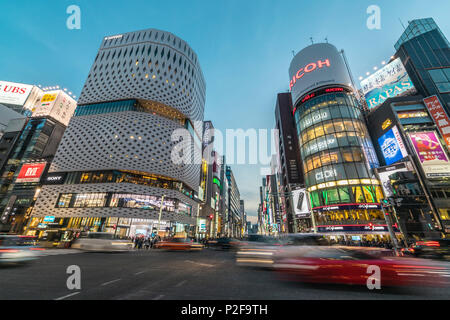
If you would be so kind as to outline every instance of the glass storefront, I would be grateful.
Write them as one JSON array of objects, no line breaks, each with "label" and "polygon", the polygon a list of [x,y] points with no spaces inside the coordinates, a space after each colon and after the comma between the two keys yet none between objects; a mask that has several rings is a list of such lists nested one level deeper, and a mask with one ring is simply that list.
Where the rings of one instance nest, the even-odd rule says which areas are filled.
[{"label": "glass storefront", "polygon": [[113,170],[111,171],[101,171],[79,172],[71,172],[66,175],[62,183],[69,184],[107,183],[130,183],[149,186],[151,187],[176,190],[193,199],[196,194],[197,193],[184,184],[184,183],[159,176],[147,174],[142,174],[131,172]]},{"label": "glass storefront", "polygon": [[[57,208],[90,208],[105,207],[114,208],[114,207],[139,209],[148,210],[159,210],[161,203],[161,197],[147,195],[143,195],[122,193],[87,193],[79,194],[65,193],[60,195],[55,206]],[[191,216],[192,208],[189,204],[184,203],[177,199],[164,198],[163,209],[166,212],[172,212]]]},{"label": "glass storefront", "polygon": [[[349,92],[338,92],[336,93],[327,93],[317,96],[296,107],[295,116],[296,125],[299,136],[302,160],[305,176],[305,183],[310,195],[312,208],[343,204],[379,204],[383,196],[381,187],[370,170],[378,165],[368,131],[365,125],[364,119],[355,97]],[[322,218],[326,221],[336,220],[333,216],[338,215],[350,220],[354,217],[362,218],[357,214],[342,210],[337,213],[324,213]],[[371,214],[367,215],[369,210],[359,210],[365,214],[363,219],[371,220]]]}]

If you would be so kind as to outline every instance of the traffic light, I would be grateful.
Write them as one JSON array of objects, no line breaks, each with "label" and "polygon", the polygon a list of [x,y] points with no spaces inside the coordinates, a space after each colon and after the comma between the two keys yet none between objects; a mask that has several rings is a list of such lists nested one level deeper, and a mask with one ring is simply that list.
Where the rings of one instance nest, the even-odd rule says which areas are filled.
[{"label": "traffic light", "polygon": [[212,220],[213,220],[213,216],[214,217],[212,213],[210,216],[209,214],[209,218]]}]

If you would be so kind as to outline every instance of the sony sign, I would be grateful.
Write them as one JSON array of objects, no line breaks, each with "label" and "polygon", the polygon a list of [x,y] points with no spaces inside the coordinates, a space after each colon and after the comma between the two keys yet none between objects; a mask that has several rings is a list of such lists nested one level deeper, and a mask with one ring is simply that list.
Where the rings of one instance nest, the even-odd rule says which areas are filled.
[{"label": "sony sign", "polygon": [[300,98],[310,91],[326,86],[333,85],[342,85],[348,87],[351,81],[348,71],[342,56],[337,49],[333,45],[326,43],[319,43],[307,47],[300,51],[293,59],[290,65],[289,72],[290,82],[289,86],[292,96],[294,107],[298,104]]},{"label": "sony sign", "polygon": [[66,173],[49,173],[44,180],[44,184],[63,184],[66,176]]}]

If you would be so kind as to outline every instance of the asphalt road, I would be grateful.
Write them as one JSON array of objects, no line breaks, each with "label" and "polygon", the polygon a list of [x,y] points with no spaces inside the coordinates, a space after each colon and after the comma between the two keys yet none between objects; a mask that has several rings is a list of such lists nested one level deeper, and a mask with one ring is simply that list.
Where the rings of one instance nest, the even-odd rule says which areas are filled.
[{"label": "asphalt road", "polygon": [[[328,299],[332,300],[347,299],[450,299],[450,289],[428,288],[388,289],[370,291],[366,288],[356,287],[324,285],[308,285],[296,283],[288,283],[280,281],[273,272],[239,267],[234,264],[234,253],[206,249],[200,252],[170,252],[155,250],[124,253],[80,253],[74,250],[53,251],[54,255],[45,256],[29,265],[20,267],[0,267],[0,299],[88,300],[93,299],[133,300],[305,300]],[[69,290],[65,284],[70,275],[65,272],[70,265],[78,265],[81,270],[81,290]]]}]

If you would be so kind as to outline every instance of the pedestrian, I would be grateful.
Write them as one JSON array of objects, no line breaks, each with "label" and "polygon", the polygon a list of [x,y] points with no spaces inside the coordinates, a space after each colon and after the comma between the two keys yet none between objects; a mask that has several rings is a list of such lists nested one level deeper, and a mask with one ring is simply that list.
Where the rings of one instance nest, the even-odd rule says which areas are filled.
[{"label": "pedestrian", "polygon": [[147,237],[145,240],[144,246],[145,244],[145,249],[148,250],[150,246],[150,239]]}]

